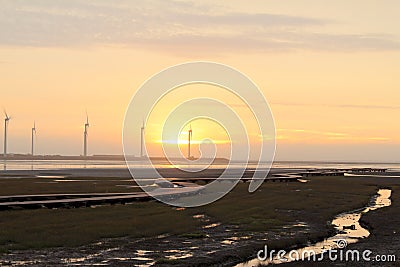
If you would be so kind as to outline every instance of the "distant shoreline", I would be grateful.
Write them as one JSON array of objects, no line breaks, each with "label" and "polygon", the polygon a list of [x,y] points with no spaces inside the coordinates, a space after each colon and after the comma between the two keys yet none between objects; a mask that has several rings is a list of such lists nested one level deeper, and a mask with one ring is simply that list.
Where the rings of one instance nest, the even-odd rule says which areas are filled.
[{"label": "distant shoreline", "polygon": [[[81,160],[94,161],[98,160],[119,161],[125,161],[125,155],[93,155],[89,156],[59,155],[34,155],[34,156],[27,154],[9,154],[5,158],[3,154],[0,154],[0,160]],[[367,161],[325,161],[297,160],[277,160],[272,163],[310,163],[333,164],[383,164],[396,165],[400,164],[400,162],[389,162]],[[216,163],[225,164],[229,163],[229,159],[223,158],[217,158],[213,160],[214,165]],[[127,156],[126,160],[135,161],[141,161],[145,159],[143,157],[131,156]],[[169,162],[165,157],[151,157],[150,159],[153,161],[162,162]],[[182,158],[171,158],[171,160],[182,160]],[[249,164],[258,162],[250,159]],[[269,162],[261,162],[261,164],[266,164]],[[240,162],[232,161],[235,163],[242,163]]]},{"label": "distant shoreline", "polygon": [[[0,160],[72,160],[77,160],[94,161],[98,160],[117,161],[123,161],[127,160],[132,161],[142,161],[148,158],[134,156],[114,155],[103,155],[81,156],[77,156],[55,155],[34,155],[34,156],[27,154],[8,154],[6,158],[4,155],[0,155]],[[163,157],[150,157],[150,160],[158,162],[165,162],[165,163],[169,162],[167,158]],[[224,164],[229,162],[229,160],[224,158],[215,158],[212,163],[224,163]],[[183,160],[180,158],[171,158],[171,160]],[[208,159],[203,159],[206,160]]]}]

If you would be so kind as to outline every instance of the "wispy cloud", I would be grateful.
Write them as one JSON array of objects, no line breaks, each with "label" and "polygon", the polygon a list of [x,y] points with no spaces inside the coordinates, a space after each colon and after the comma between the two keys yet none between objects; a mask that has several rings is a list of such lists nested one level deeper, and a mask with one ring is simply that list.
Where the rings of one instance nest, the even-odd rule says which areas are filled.
[{"label": "wispy cloud", "polygon": [[301,129],[284,129],[280,128],[282,129],[277,129],[278,134],[281,132],[286,132],[298,133],[313,134],[317,135],[334,136],[336,137],[341,136],[347,136],[350,134],[339,132],[320,131]]},{"label": "wispy cloud", "polygon": [[[210,139],[206,140],[191,140],[191,144],[193,145],[210,144],[230,144],[230,140],[213,140]],[[178,139],[176,140],[156,140],[155,143],[164,144],[171,144],[186,145],[188,144],[188,140],[184,139]]]},{"label": "wispy cloud", "polygon": [[393,140],[391,138],[375,136],[361,135],[356,136],[349,133],[341,132],[322,131],[303,129],[289,129],[281,128],[277,130],[277,139],[286,141],[295,142],[305,142],[309,141],[330,142],[345,142],[360,143],[364,142],[368,143],[373,142],[388,142]]},{"label": "wispy cloud", "polygon": [[341,108],[362,109],[376,109],[395,110],[399,110],[400,106],[396,105],[379,105],[359,104],[361,105],[353,104],[322,104],[306,103],[302,103],[286,102],[288,103],[280,102],[274,102],[270,104],[272,105],[289,106],[293,106],[314,107],[320,107],[337,108]]},{"label": "wispy cloud", "polygon": [[369,140],[378,141],[390,141],[391,139],[390,138],[380,137],[372,137],[368,138]]},{"label": "wispy cloud", "polygon": [[223,52],[228,51],[269,51],[301,49],[310,50],[338,50],[342,51],[367,50],[400,50],[400,42],[391,36],[380,34],[335,34],[321,33],[324,26],[333,22],[320,19],[276,14],[233,12],[226,11],[221,8],[190,2],[167,0],[135,1],[107,1],[103,0],[87,1],[71,0],[67,1],[57,0],[0,0],[1,7],[0,14],[0,45],[23,46],[73,46],[111,44],[148,48],[156,47],[180,53],[195,51]]}]

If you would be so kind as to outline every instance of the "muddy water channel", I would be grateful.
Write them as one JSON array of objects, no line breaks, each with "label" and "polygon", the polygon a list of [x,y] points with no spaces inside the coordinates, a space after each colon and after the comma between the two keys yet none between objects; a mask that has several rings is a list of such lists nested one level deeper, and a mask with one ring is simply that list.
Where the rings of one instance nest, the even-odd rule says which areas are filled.
[{"label": "muddy water channel", "polygon": [[285,263],[293,261],[306,259],[310,256],[310,252],[318,256],[332,250],[345,248],[349,244],[355,243],[362,238],[366,238],[370,235],[369,231],[361,226],[359,222],[362,215],[370,211],[385,207],[390,206],[391,202],[390,198],[391,194],[391,190],[387,189],[380,189],[377,194],[371,199],[370,203],[367,207],[347,213],[340,214],[332,220],[332,224],[338,232],[336,235],[325,240],[296,250],[282,252],[280,258],[275,254],[279,251],[268,251],[268,246],[258,253],[258,257],[247,262],[236,265],[234,267],[246,267],[263,266],[267,265]]}]

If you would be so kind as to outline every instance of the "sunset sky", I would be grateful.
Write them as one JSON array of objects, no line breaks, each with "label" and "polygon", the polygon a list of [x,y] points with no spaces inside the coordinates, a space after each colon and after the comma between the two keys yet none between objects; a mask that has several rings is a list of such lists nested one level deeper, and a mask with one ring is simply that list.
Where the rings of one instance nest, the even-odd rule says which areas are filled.
[{"label": "sunset sky", "polygon": [[[30,130],[35,119],[37,126],[37,154],[82,155],[83,129],[87,109],[90,119],[89,154],[122,154],[122,128],[125,112],[132,96],[142,83],[156,73],[170,66],[190,61],[213,61],[231,66],[247,75],[259,86],[269,103],[275,119],[277,144],[276,160],[320,160],[400,162],[400,2],[371,0],[337,1],[298,0],[294,1],[182,1],[154,0],[150,1],[0,0],[0,104],[10,115],[8,152],[13,153],[28,153],[30,149]],[[210,93],[230,103],[247,122],[251,114],[235,98],[218,89],[205,86],[186,86],[165,99],[155,111],[146,129],[146,141],[155,154],[159,153],[160,127],[164,114],[187,95],[206,95]],[[192,122],[194,139],[211,138],[215,140],[222,156],[228,155],[227,135],[222,128],[209,122]],[[250,121],[251,143],[260,142]],[[182,134],[182,139],[186,140],[187,126]],[[3,120],[0,136],[3,140]]]}]

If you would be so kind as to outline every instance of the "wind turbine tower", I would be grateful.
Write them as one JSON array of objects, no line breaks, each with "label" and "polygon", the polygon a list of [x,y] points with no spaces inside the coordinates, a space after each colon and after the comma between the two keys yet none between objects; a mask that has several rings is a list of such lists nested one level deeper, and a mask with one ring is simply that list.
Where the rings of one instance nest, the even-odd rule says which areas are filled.
[{"label": "wind turbine tower", "polygon": [[11,118],[11,116],[10,118],[5,110],[4,111],[5,117],[4,122],[5,120],[4,127],[4,152],[3,156],[6,157],[7,157],[7,140],[8,126],[9,122]]},{"label": "wind turbine tower", "polygon": [[191,159],[192,158],[191,153],[191,147],[192,133],[192,129],[190,124],[190,128],[188,132],[188,159]]},{"label": "wind turbine tower", "polygon": [[144,157],[144,134],[145,128],[144,121],[142,122],[141,131],[141,136],[140,151],[140,157]]},{"label": "wind turbine tower", "polygon": [[36,126],[34,121],[33,128],[30,130],[32,130],[31,133],[31,155],[34,156],[34,144],[36,133]]},{"label": "wind turbine tower", "polygon": [[86,122],[84,126],[84,155],[86,158],[87,154],[87,140],[88,132],[89,124],[88,115],[86,112],[86,118],[87,118]]}]

